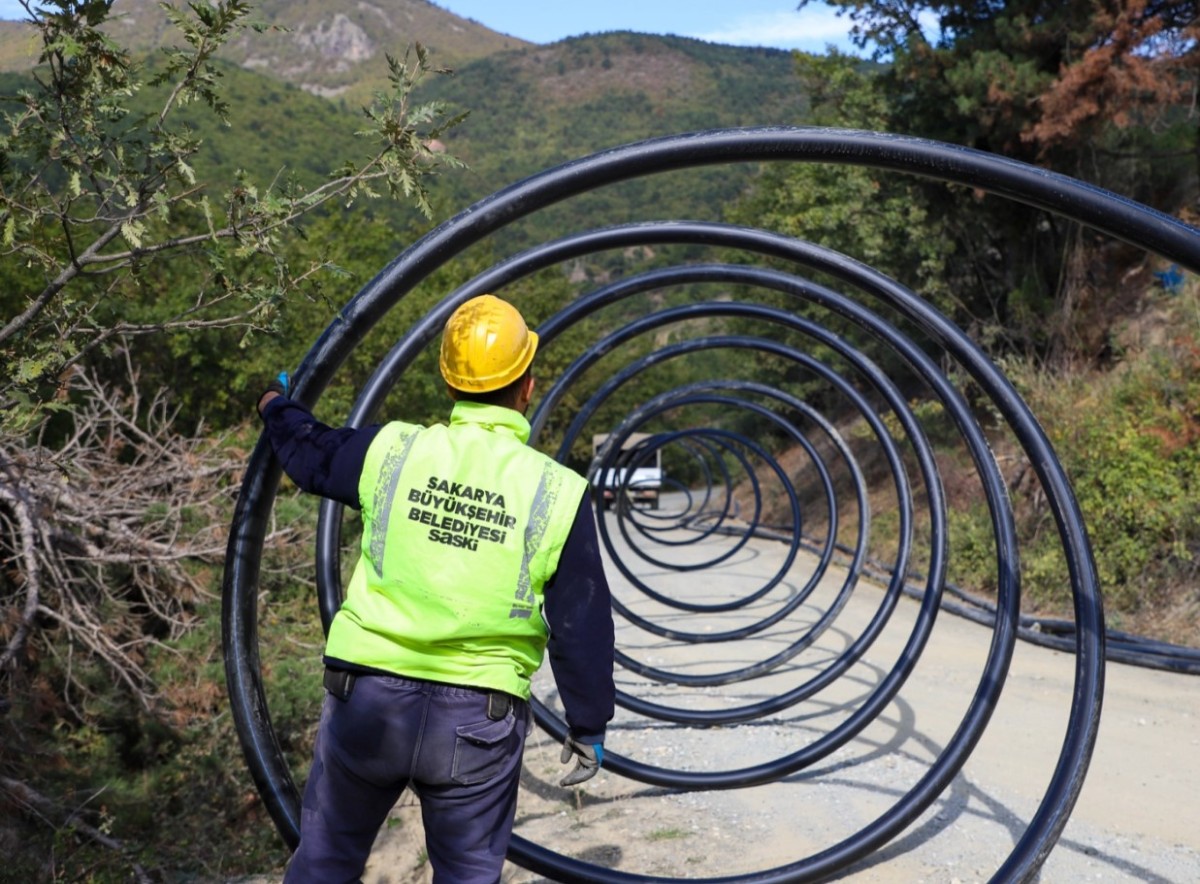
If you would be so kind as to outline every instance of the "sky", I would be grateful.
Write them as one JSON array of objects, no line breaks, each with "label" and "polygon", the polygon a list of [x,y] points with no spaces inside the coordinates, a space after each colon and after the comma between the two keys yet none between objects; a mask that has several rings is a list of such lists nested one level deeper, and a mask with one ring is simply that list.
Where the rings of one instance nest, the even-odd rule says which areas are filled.
[{"label": "sky", "polygon": [[854,50],[848,39],[849,19],[837,17],[829,7],[815,3],[798,13],[796,0],[725,0],[721,2],[686,0],[601,0],[549,3],[544,0],[435,0],[435,4],[465,18],[470,18],[496,31],[537,43],[548,43],[579,34],[623,30],[691,37],[724,44],[795,49],[820,52],[830,43],[845,51]]},{"label": "sky", "polygon": [[[732,45],[769,47],[823,52],[829,43],[846,52],[860,53],[848,42],[849,19],[837,17],[830,8],[815,2],[798,13],[796,0],[699,0],[591,0],[587,2],[534,0],[433,0],[437,6],[480,23],[493,30],[536,43],[550,43],[570,36],[616,30],[628,30],[656,34],[672,34]],[[0,19],[17,19],[25,17],[18,0],[0,0]]]}]

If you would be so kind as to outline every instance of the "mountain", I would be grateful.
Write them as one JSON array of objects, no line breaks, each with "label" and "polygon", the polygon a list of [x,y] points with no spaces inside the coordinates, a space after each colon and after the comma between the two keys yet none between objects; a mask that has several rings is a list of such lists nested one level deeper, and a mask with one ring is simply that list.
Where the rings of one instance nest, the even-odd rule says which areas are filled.
[{"label": "mountain", "polygon": [[[471,113],[445,140],[451,153],[469,163],[469,173],[454,176],[458,202],[473,201],[534,172],[615,145],[654,137],[711,128],[801,124],[807,110],[790,52],[726,46],[685,38],[618,32],[567,39],[554,44],[498,53],[465,64],[451,76],[431,80],[425,93]],[[715,170],[692,170],[623,183],[588,195],[574,211],[602,214],[612,220],[658,217],[713,217],[744,188],[752,171],[748,166]]]},{"label": "mountain", "polygon": [[692,39],[621,32],[572,38],[551,45],[496,54],[465,64],[450,77],[431,80],[426,93],[471,110],[471,117],[453,134],[459,150],[477,168],[489,166],[493,158],[477,148],[501,143],[508,146],[506,164],[532,156],[538,166],[611,144],[616,135],[639,138],[711,127],[797,123],[805,112],[790,52],[725,46]]},{"label": "mountain", "polygon": [[[472,20],[466,19],[423,0],[261,0],[253,4],[249,19],[268,26],[263,32],[246,31],[224,48],[222,57],[240,66],[259,71],[323,96],[342,96],[360,103],[386,81],[385,52],[401,57],[411,41],[423,42],[441,65],[453,67],[500,51],[530,47],[529,42],[495,32]],[[156,0],[116,0],[108,27],[116,41],[136,51],[150,51],[178,37]],[[18,22],[0,22],[0,70],[22,70],[32,66],[38,46],[28,25]]]},{"label": "mountain", "polygon": [[[426,44],[436,65],[453,68],[453,75],[430,77],[418,98],[443,100],[455,110],[469,110],[468,120],[445,137],[447,150],[469,163],[469,170],[445,175],[436,187],[440,206],[461,208],[512,182],[559,163],[625,142],[708,128],[803,123],[806,105],[788,51],[716,45],[693,39],[623,32],[584,36],[538,46],[493,31],[422,0],[260,0],[250,16],[271,26],[264,32],[246,31],[222,51],[233,126],[222,133],[200,118],[196,123],[209,144],[201,171],[224,172],[241,164],[270,179],[272,167],[304,172],[338,160],[361,124],[361,107],[386,78],[385,52],[401,53],[412,40]],[[571,211],[611,222],[653,217],[713,217],[746,186],[750,167],[664,174],[603,189],[571,203]],[[120,44],[150,54],[174,33],[155,0],[116,0],[110,29]],[[0,70],[28,69],[32,44],[28,25],[0,22]],[[552,212],[529,237],[542,238],[559,224]]]}]

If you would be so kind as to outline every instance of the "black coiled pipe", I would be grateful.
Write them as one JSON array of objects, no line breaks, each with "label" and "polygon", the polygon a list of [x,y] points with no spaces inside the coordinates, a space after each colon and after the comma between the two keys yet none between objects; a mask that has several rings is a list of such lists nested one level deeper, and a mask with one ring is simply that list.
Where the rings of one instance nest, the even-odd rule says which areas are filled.
[{"label": "black coiled pipe", "polygon": [[[516,219],[586,190],[629,178],[700,165],[766,160],[847,163],[927,176],[1016,199],[1085,224],[1165,256],[1190,269],[1200,271],[1200,241],[1195,230],[1150,209],[1072,179],[987,154],[919,139],[842,130],[768,128],[694,133],[620,147],[547,171],[496,193],[442,225],[398,257],[348,303],[295,372],[295,396],[311,406],[344,360],[386,311],[431,272],[474,243]],[[696,242],[740,248],[814,267],[890,306],[957,362],[991,401],[1033,464],[1054,518],[1069,571],[1075,617],[1075,688],[1066,734],[1053,779],[1037,811],[993,881],[1027,880],[1035,874],[1064,826],[1079,791],[1095,739],[1103,687],[1104,625],[1095,571],[1083,523],[1067,479],[1043,431],[1006,379],[963,333],[911,292],[852,260],[776,235],[697,223],[664,224],[595,233],[597,242]],[[250,459],[232,523],[223,588],[223,643],[232,712],[254,782],[287,843],[294,844],[298,833],[298,795],[270,723],[258,664],[256,594],[259,555],[280,474],[264,441],[260,441]],[[718,881],[799,881],[823,878],[877,848],[910,822],[941,791],[945,771],[961,766],[991,710],[986,697],[979,696],[937,765],[886,814],[853,837],[818,854],[780,868]],[[504,274],[519,278],[518,262],[508,262],[448,297],[417,324],[367,383],[347,422],[355,426],[367,420],[418,352],[436,337],[453,307],[474,294],[502,287]],[[1006,656],[1018,605],[1013,537],[1006,535],[1002,485],[992,501],[1000,582],[997,625],[988,667]],[[510,855],[516,861],[556,880],[602,881],[660,880],[595,868],[515,838]],[[320,611],[326,626],[337,604],[337,507],[322,507],[318,544]],[[827,301],[826,308],[855,322],[871,324],[850,305]],[[586,254],[591,247],[582,236],[557,245],[560,254]],[[548,248],[538,257],[548,265],[558,260]],[[940,564],[929,569],[940,590]],[[976,462],[986,486],[988,465]]]}]

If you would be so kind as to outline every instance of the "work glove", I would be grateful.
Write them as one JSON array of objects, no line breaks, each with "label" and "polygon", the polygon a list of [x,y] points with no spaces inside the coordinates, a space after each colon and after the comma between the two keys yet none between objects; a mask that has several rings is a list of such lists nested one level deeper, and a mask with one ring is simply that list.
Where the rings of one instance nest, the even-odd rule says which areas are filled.
[{"label": "work glove", "polygon": [[269,382],[265,392],[276,392],[285,397],[289,396],[290,383],[289,374],[285,371],[280,371],[276,378]]},{"label": "work glove", "polygon": [[568,763],[574,755],[577,759],[577,763],[574,769],[560,780],[559,785],[564,786],[572,786],[583,782],[593,777],[602,765],[603,755],[603,747],[602,743],[590,744],[581,743],[568,736],[564,742],[560,760],[564,764]]},{"label": "work glove", "polygon": [[281,371],[276,377],[269,382],[257,401],[260,414],[263,408],[263,398],[269,393],[276,393],[285,397],[289,396],[290,386],[290,379],[287,371]]}]

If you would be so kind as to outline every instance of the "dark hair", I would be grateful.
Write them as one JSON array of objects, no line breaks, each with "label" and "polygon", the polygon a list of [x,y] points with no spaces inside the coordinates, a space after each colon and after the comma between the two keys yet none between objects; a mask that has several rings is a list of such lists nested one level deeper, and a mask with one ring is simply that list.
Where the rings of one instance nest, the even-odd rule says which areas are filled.
[{"label": "dark hair", "polygon": [[513,408],[518,399],[522,384],[531,373],[532,365],[514,381],[503,387],[488,392],[471,392],[452,388],[454,399],[458,401],[466,401],[489,405]]}]

